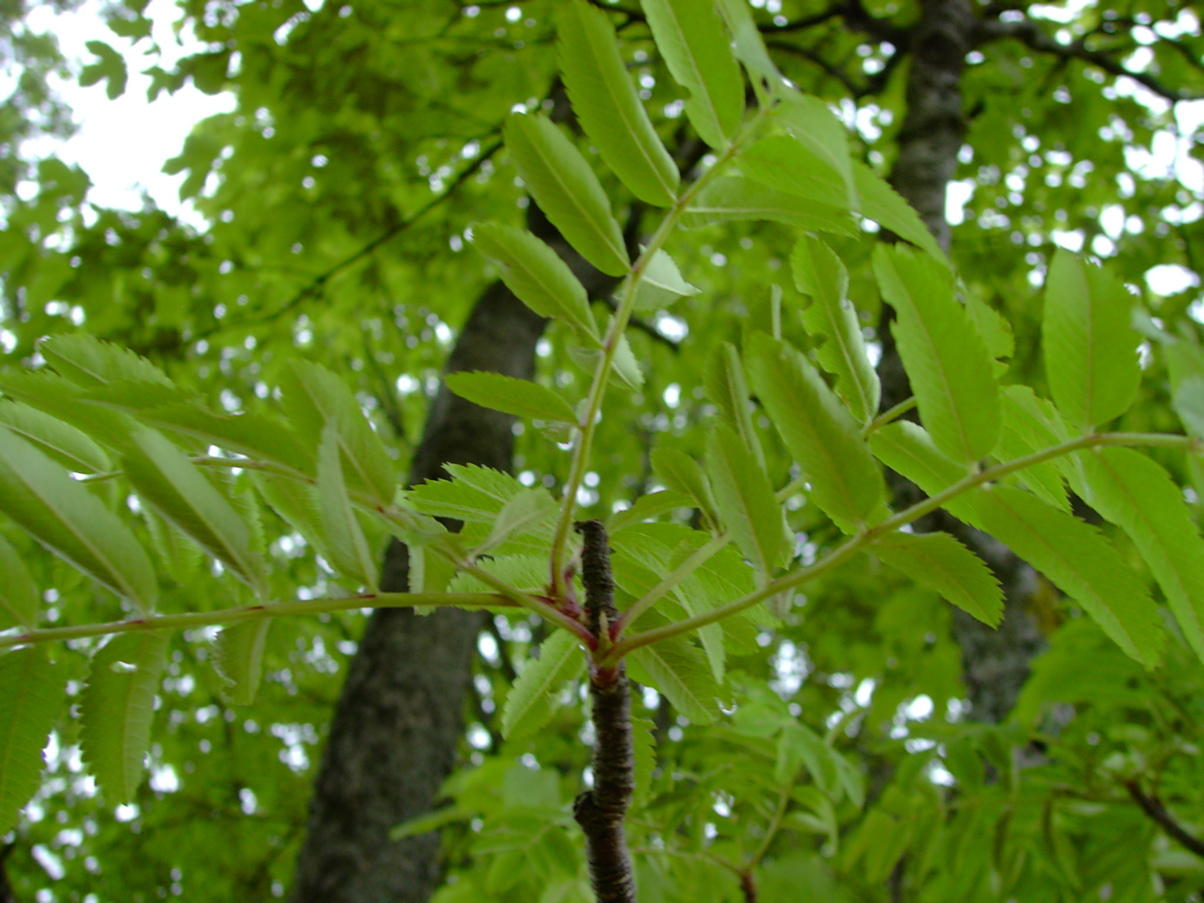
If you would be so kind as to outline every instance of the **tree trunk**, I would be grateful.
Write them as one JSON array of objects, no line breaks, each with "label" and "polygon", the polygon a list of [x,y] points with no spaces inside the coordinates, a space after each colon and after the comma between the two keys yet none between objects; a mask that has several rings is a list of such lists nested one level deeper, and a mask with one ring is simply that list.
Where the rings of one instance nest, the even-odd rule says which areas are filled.
[{"label": "tree trunk", "polygon": [[[921,19],[913,29],[911,43],[912,57],[906,92],[907,111],[899,134],[899,152],[890,179],[896,190],[916,208],[942,248],[949,250],[950,230],[945,213],[947,185],[954,175],[965,130],[960,83],[976,20],[968,0],[924,0]],[[998,542],[941,512],[925,524],[952,532],[982,557],[1000,579],[1005,595],[1005,617],[998,630],[989,627],[958,609],[954,613],[954,634],[962,653],[965,682],[973,720],[998,723],[1012,708],[1029,672],[1029,662],[1044,646],[1043,638],[1025,603],[1036,589],[1035,572]],[[912,394],[890,331],[891,314],[886,311],[879,332],[884,348],[879,370],[882,381],[884,411]],[[919,498],[917,489],[892,473],[892,488],[906,500]]]}]

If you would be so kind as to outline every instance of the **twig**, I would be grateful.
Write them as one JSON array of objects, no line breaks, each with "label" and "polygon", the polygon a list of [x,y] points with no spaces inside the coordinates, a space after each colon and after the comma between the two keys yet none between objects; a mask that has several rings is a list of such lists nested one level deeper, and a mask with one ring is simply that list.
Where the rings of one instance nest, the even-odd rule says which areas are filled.
[{"label": "twig", "polygon": [[1036,52],[1051,55],[1063,60],[1080,60],[1116,77],[1128,77],[1154,93],[1173,103],[1200,99],[1201,95],[1172,88],[1150,75],[1128,69],[1107,52],[1087,48],[1082,40],[1067,44],[1060,43],[1053,37],[1042,30],[1037,23],[1029,19],[1012,22],[988,20],[979,23],[974,34],[974,43],[980,45],[998,40],[1011,38],[1019,41]]},{"label": "twig", "polygon": [[[599,668],[591,661],[590,686],[595,743],[592,765],[594,788],[579,795],[574,804],[574,817],[585,834],[591,884],[599,903],[636,903],[633,869],[625,837],[624,819],[634,788],[634,756],[630,706],[630,688],[622,660],[611,666]],[[589,627],[603,650],[609,644],[612,627],[618,620],[606,532],[602,522],[596,521],[577,522],[574,527],[584,538],[582,557],[582,578],[585,590],[585,606]]]},{"label": "twig", "polygon": [[1134,778],[1124,782],[1126,790],[1142,810],[1170,836],[1197,856],[1204,857],[1204,841],[1191,834],[1179,824],[1156,796],[1145,794],[1141,788],[1138,779]]}]

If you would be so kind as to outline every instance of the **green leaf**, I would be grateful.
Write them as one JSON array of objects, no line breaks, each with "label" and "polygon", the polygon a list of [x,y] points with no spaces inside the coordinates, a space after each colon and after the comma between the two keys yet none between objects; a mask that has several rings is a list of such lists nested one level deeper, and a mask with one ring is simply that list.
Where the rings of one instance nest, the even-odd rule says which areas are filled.
[{"label": "green leaf", "polygon": [[700,290],[683,279],[677,265],[667,253],[658,249],[649,260],[637,285],[634,306],[634,310],[647,312],[669,307],[680,298],[699,294]]},{"label": "green leaf", "polygon": [[855,209],[856,196],[846,128],[822,99],[790,90],[782,92],[781,102],[773,112],[793,138],[831,171],[837,174],[842,184],[842,198],[837,204],[842,208]]},{"label": "green leaf", "polygon": [[524,490],[507,501],[498,514],[488,538],[474,548],[473,555],[481,555],[500,545],[512,536],[531,532],[543,527],[550,528],[558,508],[557,502],[543,486]]},{"label": "green leaf", "polygon": [[[1050,402],[1037,398],[1031,388],[1015,385],[1004,387],[1001,394],[1003,427],[996,455],[1002,460],[1010,460],[1022,457],[1061,443],[1065,437],[1058,434],[1049,418],[1057,416]],[[1070,505],[1063,475],[1055,461],[1047,461],[1027,468],[1017,474],[1020,481],[1035,494],[1061,510],[1070,512]]]},{"label": "green leaf", "polygon": [[731,532],[739,549],[759,572],[767,578],[789,559],[792,551],[784,515],[775,498],[773,488],[768,476],[736,433],[725,425],[719,423],[708,435],[706,454],[706,471],[710,477],[721,521]]},{"label": "green leaf", "polygon": [[[895,421],[876,431],[868,439],[875,455],[885,464],[919,486],[927,495],[932,496],[969,475],[972,469],[971,464],[954,461],[938,449],[927,432],[917,424],[906,421]],[[965,496],[953,499],[945,508],[964,520],[969,517]]]},{"label": "green leaf", "polygon": [[785,80],[771,59],[748,4],[745,0],[718,0],[717,6],[733,37],[734,52],[736,57],[747,69],[755,86],[761,79],[773,90],[779,89]]},{"label": "green leaf", "polygon": [[156,431],[144,428],[132,434],[133,446],[123,459],[126,475],[139,496],[209,553],[219,560],[261,597],[266,595],[266,562],[253,546],[251,534],[242,518],[231,504],[172,443]]},{"label": "green leaf", "polygon": [[632,795],[632,802],[637,806],[647,801],[656,764],[656,743],[655,738],[656,726],[651,720],[632,716],[631,721],[633,744],[635,783]]},{"label": "green leaf", "polygon": [[719,410],[721,420],[734,430],[753,455],[760,469],[765,470],[765,460],[763,450],[752,420],[749,392],[738,350],[730,342],[723,342],[714,349],[708,366],[702,375],[706,396]]},{"label": "green leaf", "polygon": [[848,186],[840,172],[802,143],[788,135],[770,135],[757,141],[739,156],[739,165],[744,174],[762,184],[785,191],[799,198],[817,202],[836,209],[852,209]]},{"label": "green leaf", "polygon": [[336,424],[344,477],[350,490],[366,492],[373,504],[383,508],[392,504],[397,490],[395,468],[380,438],[361,413],[360,405],[346,385],[329,370],[311,362],[292,360],[285,371],[281,383],[284,405],[296,430],[303,436],[321,437],[328,422]]},{"label": "green leaf", "polygon": [[580,340],[593,347],[600,348],[602,343],[589,305],[586,291],[568,266],[552,248],[526,230],[494,223],[474,224],[472,241],[477,250],[501,269],[503,282],[533,311],[542,316],[561,320],[572,328]]},{"label": "green leaf", "polygon": [[977,515],[970,523],[992,534],[1080,604],[1127,654],[1151,669],[1158,663],[1164,639],[1161,617],[1147,590],[1111,544],[1092,526],[1047,504],[1027,492],[998,485],[989,492],[979,490],[972,501]]},{"label": "green leaf", "polygon": [[717,530],[720,523],[716,509],[716,503],[708,478],[696,460],[677,449],[661,446],[653,450],[650,457],[653,471],[658,478],[670,489],[688,496],[692,506],[698,508],[706,522]]},{"label": "green leaf", "polygon": [[526,489],[518,480],[511,476],[489,468],[473,465],[448,465],[446,469],[453,479],[429,481],[407,490],[407,497],[418,511],[436,517],[451,518],[468,522],[491,523],[506,503]]},{"label": "green leaf", "polygon": [[791,193],[773,188],[743,177],[720,177],[711,182],[700,191],[682,217],[682,223],[688,228],[744,220],[768,220],[808,230],[825,231],[852,236],[857,232],[851,216],[846,210],[830,205],[805,200]]},{"label": "green leaf", "polygon": [[505,128],[504,139],[515,165],[535,200],[572,247],[603,273],[614,276],[624,276],[630,271],[630,264],[620,227],[611,212],[609,202],[596,176],[574,144],[543,114],[517,114],[510,117]]},{"label": "green leaf", "polygon": [[897,533],[884,537],[873,546],[874,554],[919,584],[935,591],[948,601],[990,626],[998,626],[1003,616],[1003,597],[998,580],[981,559],[949,534],[937,532],[924,534]]},{"label": "green leaf", "polygon": [[134,425],[134,421],[124,414],[87,403],[87,392],[65,378],[44,370],[35,372],[19,372],[0,374],[0,389],[13,398],[21,400],[28,405],[78,429],[112,448],[123,448],[128,442],[129,431]]},{"label": "green leaf", "polygon": [[269,506],[287,523],[299,533],[318,555],[330,562],[333,556],[327,551],[315,486],[264,472],[253,472],[251,476],[253,483]]},{"label": "green leaf", "polygon": [[577,418],[573,410],[563,398],[551,389],[534,382],[484,371],[450,373],[445,375],[444,382],[452,392],[476,404],[525,418],[576,424]]},{"label": "green leaf", "polygon": [[156,383],[168,387],[174,387],[172,381],[160,370],[144,358],[125,348],[82,334],[59,334],[39,344],[39,350],[50,365],[63,376],[82,387],[100,386],[127,381]]},{"label": "green leaf", "polygon": [[167,638],[165,634],[146,631],[118,635],[93,656],[80,704],[82,724],[80,735],[84,758],[112,804],[132,801],[142,777],[144,757],[149,746],[154,698],[166,660]]},{"label": "green leaf", "polygon": [[803,323],[811,337],[825,340],[816,355],[816,362],[834,377],[836,393],[843,399],[856,420],[865,424],[878,413],[881,391],[878,375],[870,362],[856,309],[847,296],[848,274],[842,261],[827,245],[816,237],[807,235],[802,237],[796,245],[791,258],[793,277],[798,291],[811,296],[812,302],[802,314]]},{"label": "green leaf", "polygon": [[999,391],[987,350],[962,306],[955,300],[948,271],[930,257],[918,255],[902,247],[890,248],[880,244],[874,251],[874,269],[884,296],[893,306],[898,316],[893,332],[917,401],[922,422],[940,449],[955,459],[978,461],[994,450],[1000,431]]},{"label": "green leaf", "polygon": [[0,574],[4,574],[0,586],[0,630],[17,624],[30,629],[36,627],[40,613],[41,595],[35,582],[20,554],[0,534]]},{"label": "green leaf", "polygon": [[680,635],[632,651],[628,657],[629,670],[633,679],[651,686],[661,692],[680,713],[694,723],[704,725],[713,722],[718,712],[719,686],[697,647]]},{"label": "green leaf", "polygon": [[59,672],[61,667],[48,661],[43,650],[37,647],[29,647],[0,656],[0,744],[0,833],[6,833],[17,825],[20,811],[41,785],[42,755],[49,734],[64,704],[64,679]]},{"label": "green leaf", "polygon": [[531,657],[526,662],[506,697],[502,711],[502,734],[509,739],[520,739],[534,735],[549,721],[557,706],[556,695],[564,682],[577,678],[584,672],[586,659],[576,638],[565,630],[556,630],[538,647],[538,657]]},{"label": "green leaf", "polygon": [[339,437],[336,423],[328,422],[323,431],[319,452],[317,492],[321,522],[330,564],[337,572],[353,580],[359,586],[375,590],[378,580],[376,557],[370,548],[347,491],[343,476]]},{"label": "green leaf", "polygon": [[679,179],[677,167],[658,136],[637,94],[616,46],[616,35],[605,12],[580,0],[562,4],[558,21],[560,67],[575,113],[585,132],[610,168],[637,198],[654,206],[669,207],[675,202]]},{"label": "green leaf", "polygon": [[947,267],[951,266],[948,258],[918,214],[889,184],[865,164],[854,160],[851,164],[855,187],[860,201],[858,210],[865,216],[925,251],[936,260]]},{"label": "green leaf", "polygon": [[102,473],[112,469],[112,465],[106,452],[82,431],[48,414],[20,402],[0,402],[0,423],[16,434],[24,438],[52,458],[73,472],[87,474]]},{"label": "green leaf", "polygon": [[690,95],[685,104],[685,112],[698,134],[710,147],[723,148],[737,129],[743,116],[744,104],[743,82],[712,0],[644,0],[643,8],[657,46],[674,78]]},{"label": "green leaf", "polygon": [[223,628],[217,638],[213,656],[213,664],[220,677],[229,685],[223,694],[233,705],[250,705],[254,700],[263,674],[263,659],[267,635],[272,619],[265,618],[234,624]]},{"label": "green leaf", "polygon": [[0,427],[0,510],[51,551],[133,604],[143,613],[153,610],[157,597],[157,582],[148,557],[128,527],[83,485],[69,478],[61,467],[31,445],[5,428]]},{"label": "green leaf", "polygon": [[650,493],[639,497],[631,507],[612,515],[607,522],[607,534],[612,536],[617,532],[640,523],[654,519],[663,514],[682,508],[695,507],[694,500],[686,494],[670,489]]},{"label": "green leaf", "polygon": [[1122,527],[1134,542],[1160,586],[1190,646],[1200,658],[1204,660],[1204,541],[1179,488],[1164,469],[1148,457],[1132,449],[1118,448],[1102,448],[1079,453],[1091,495],[1086,501],[1106,519]]},{"label": "green leaf", "polygon": [[1059,247],[1051,261],[1047,277],[1042,335],[1047,376],[1053,400],[1067,420],[1075,427],[1086,431],[1116,418],[1127,410],[1137,395],[1140,374],[1137,351],[1140,337],[1130,324],[1130,312],[1136,301],[1121,283],[1099,267],[1088,265],[1071,253]]},{"label": "green leaf", "polygon": [[881,473],[847,408],[842,405],[804,355],[788,345],[763,333],[750,335],[749,366],[753,388],[793,457],[802,467],[811,485],[810,497],[845,533],[854,533],[873,521],[881,511],[885,488]]},{"label": "green leaf", "polygon": [[[201,451],[212,445],[255,460],[284,467],[299,475],[313,477],[316,473],[316,442],[303,442],[296,431],[279,419],[251,412],[228,415],[215,414],[198,405],[188,404],[175,404],[138,411],[138,419],[148,425],[193,440]],[[319,432],[312,435],[320,436],[321,424],[317,424]]]},{"label": "green leaf", "polygon": [[[1015,338],[1010,324],[1001,313],[990,306],[976,295],[968,294],[965,299],[967,313],[977,332],[983,339],[992,358],[999,360],[1011,358],[1015,350]],[[999,365],[1003,369],[1007,369],[1003,365]]]}]

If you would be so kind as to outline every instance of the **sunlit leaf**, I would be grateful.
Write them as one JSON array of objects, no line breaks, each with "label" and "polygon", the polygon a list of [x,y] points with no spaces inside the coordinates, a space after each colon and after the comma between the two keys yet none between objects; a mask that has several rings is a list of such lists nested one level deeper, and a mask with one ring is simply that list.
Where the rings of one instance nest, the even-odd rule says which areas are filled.
[{"label": "sunlit leaf", "polygon": [[731,532],[739,548],[761,574],[769,576],[790,557],[791,551],[786,524],[767,474],[758,464],[754,456],[737,434],[725,425],[719,424],[708,434],[705,471],[709,474],[721,521]]},{"label": "sunlit leaf", "polygon": [[444,380],[449,389],[456,394],[479,405],[512,414],[519,417],[576,424],[577,420],[576,414],[563,397],[547,387],[534,382],[489,372],[477,371],[445,374]]},{"label": "sunlit leaf", "polygon": [[557,629],[538,648],[538,656],[527,660],[507,696],[502,711],[502,732],[508,739],[519,739],[533,735],[546,724],[556,709],[555,695],[564,683],[581,675],[585,671],[586,658],[576,638],[566,631]]},{"label": "sunlit leaf", "polygon": [[0,403],[0,423],[16,434],[24,438],[72,472],[89,474],[106,472],[112,469],[111,461],[103,449],[83,432],[59,419],[27,405],[15,402]]},{"label": "sunlit leaf", "polygon": [[679,178],[676,165],[660,140],[637,94],[617,49],[615,32],[604,12],[580,0],[573,0],[561,6],[558,22],[560,68],[575,112],[586,134],[598,149],[606,163],[637,198],[652,205],[665,207],[674,204]]},{"label": "sunlit leaf", "polygon": [[614,276],[623,276],[631,269],[621,229],[611,212],[609,201],[596,176],[574,144],[543,114],[510,116],[505,129],[505,143],[524,182],[540,207],[573,247],[600,271]]},{"label": "sunlit leaf", "polygon": [[871,522],[882,506],[885,490],[882,476],[851,414],[839,401],[804,355],[786,344],[762,333],[750,336],[748,364],[753,388],[794,458],[802,467],[811,485],[810,497],[843,531],[852,533]]},{"label": "sunlit leaf", "polygon": [[673,77],[690,95],[685,104],[686,115],[702,139],[713,148],[722,148],[734,133],[742,118],[744,106],[744,90],[738,67],[728,45],[728,40],[711,0],[644,0],[642,5],[655,41]]},{"label": "sunlit leaf", "polygon": [[777,222],[803,229],[832,232],[847,235],[857,234],[854,223],[847,210],[821,203],[804,200],[795,195],[743,177],[731,176],[714,179],[698,193],[681,219],[687,228],[743,220],[764,220]]},{"label": "sunlit leaf", "polygon": [[111,803],[124,803],[133,799],[143,774],[143,760],[149,746],[154,700],[166,659],[167,639],[165,634],[146,631],[118,635],[93,656],[80,704],[82,724],[80,733],[84,759]]},{"label": "sunlit leaf", "polygon": [[903,248],[879,245],[874,254],[874,269],[884,296],[895,309],[898,317],[892,329],[918,404],[921,420],[939,448],[952,457],[974,462],[991,453],[998,439],[1000,427],[999,392],[986,347],[955,297],[947,270],[930,257],[917,255]]},{"label": "sunlit leaf", "polygon": [[1003,597],[998,580],[982,560],[948,533],[909,534],[896,533],[879,540],[873,547],[873,553],[921,585],[935,591],[948,601],[990,626],[997,626],[1003,616]]},{"label": "sunlit leaf", "polygon": [[513,535],[530,532],[543,527],[550,529],[558,508],[556,501],[544,487],[525,489],[507,501],[499,512],[488,537],[474,548],[474,554],[480,555],[500,545]]},{"label": "sunlit leaf", "polygon": [[1136,396],[1140,375],[1137,352],[1140,337],[1130,324],[1130,312],[1136,301],[1119,281],[1097,266],[1089,265],[1070,252],[1059,248],[1051,261],[1045,287],[1045,307],[1042,336],[1045,363],[1051,394],[1060,411],[1076,428],[1086,430],[1114,419],[1128,409]]},{"label": "sunlit leaf", "polygon": [[636,289],[634,309],[638,311],[654,311],[668,307],[683,297],[699,294],[699,289],[684,280],[676,264],[670,256],[662,250],[657,250],[649,260]]},{"label": "sunlit leaf", "polygon": [[703,380],[708,399],[718,408],[722,420],[733,430],[752,453],[761,469],[765,467],[764,453],[752,420],[752,407],[743,368],[738,350],[730,343],[724,342],[717,345],[703,374]]}]

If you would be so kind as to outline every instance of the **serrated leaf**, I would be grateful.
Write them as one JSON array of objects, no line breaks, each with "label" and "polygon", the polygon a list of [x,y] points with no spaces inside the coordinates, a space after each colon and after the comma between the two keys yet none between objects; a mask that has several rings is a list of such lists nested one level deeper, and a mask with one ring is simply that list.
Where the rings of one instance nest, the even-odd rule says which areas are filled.
[{"label": "serrated leaf", "polygon": [[859,210],[863,215],[925,251],[937,261],[947,267],[951,266],[948,258],[913,207],[884,180],[865,164],[855,160],[852,164],[853,179],[859,200]]},{"label": "serrated leaf", "polygon": [[638,311],[654,311],[671,306],[681,297],[697,295],[700,290],[684,280],[674,260],[663,250],[658,249],[649,260],[637,285],[634,303],[634,309]]},{"label": "serrated leaf", "polygon": [[641,496],[629,508],[612,515],[607,522],[607,534],[612,536],[617,532],[634,525],[657,518],[661,515],[680,508],[695,507],[693,499],[682,492],[669,489],[654,492]]},{"label": "serrated leaf", "polygon": [[572,328],[580,340],[593,347],[600,348],[602,343],[589,305],[586,291],[569,267],[552,248],[526,230],[494,223],[473,225],[473,245],[483,255],[501,268],[503,281],[523,303],[538,315],[561,320]]},{"label": "serrated leaf", "polygon": [[513,476],[490,468],[473,465],[448,465],[446,469],[453,479],[428,481],[408,490],[406,496],[418,511],[436,517],[451,518],[468,522],[491,523],[507,501],[527,489]]},{"label": "serrated leaf", "polygon": [[[1010,460],[1022,457],[1060,443],[1065,439],[1057,434],[1047,415],[1057,416],[1050,403],[1036,397],[1032,390],[1024,385],[1005,386],[1001,392],[1002,431],[996,454],[1001,460]],[[1070,512],[1070,505],[1064,479],[1056,462],[1048,461],[1027,468],[1017,474],[1020,481],[1037,495],[1061,510]]]},{"label": "serrated leaf", "polygon": [[1080,604],[1127,654],[1151,669],[1158,663],[1164,639],[1161,617],[1145,586],[1096,528],[1041,501],[1030,493],[998,485],[987,492],[979,489],[972,501],[977,516],[970,523],[992,534]]},{"label": "serrated leaf", "polygon": [[43,765],[42,750],[66,697],[63,692],[65,680],[59,672],[59,666],[51,663],[40,648],[31,647],[0,655],[0,755],[0,835],[16,826],[21,809],[38,790]]},{"label": "serrated leaf", "polygon": [[741,551],[766,578],[789,559],[791,551],[787,526],[767,474],[737,434],[725,425],[720,424],[708,434],[706,453],[706,471],[709,475],[722,523],[728,528]]},{"label": "serrated leaf", "polygon": [[743,177],[718,177],[704,187],[695,197],[680,221],[688,228],[744,220],[764,220],[778,222],[802,229],[831,232],[852,236],[856,234],[856,228],[848,211],[835,206],[806,200],[794,195]]},{"label": "serrated leaf", "polygon": [[661,692],[680,713],[694,723],[704,725],[713,722],[718,712],[719,686],[697,647],[683,637],[674,637],[632,651],[627,658],[629,671],[633,679],[651,686]]},{"label": "serrated leaf", "polygon": [[639,362],[632,349],[625,332],[619,335],[617,344],[612,362],[611,376],[621,384],[634,391],[641,389],[644,383],[644,374]]},{"label": "serrated leaf", "polygon": [[202,450],[211,445],[260,461],[281,465],[297,474],[312,477],[316,474],[316,443],[303,441],[295,431],[279,419],[252,412],[231,415],[215,414],[195,404],[174,404],[138,411],[138,419],[148,425],[195,441]]},{"label": "serrated leaf", "polygon": [[328,422],[323,430],[318,462],[317,496],[321,523],[330,565],[341,574],[354,580],[357,584],[375,590],[378,580],[376,558],[369,546],[350,499],[343,476],[338,429],[334,422]]},{"label": "serrated leaf", "polygon": [[744,174],[762,184],[785,191],[800,198],[821,203],[837,209],[850,209],[851,205],[848,186],[841,174],[802,143],[788,135],[769,135],[757,141],[739,156],[739,167]]},{"label": "serrated leaf", "polygon": [[109,457],[100,446],[80,430],[52,416],[23,403],[15,402],[0,403],[0,423],[28,441],[73,472],[89,474],[106,472],[112,469]]},{"label": "serrated leaf", "polygon": [[0,510],[52,552],[135,605],[143,614],[153,609],[157,599],[157,583],[149,558],[128,527],[83,485],[70,479],[62,469],[41,452],[5,428],[0,426]]},{"label": "serrated leaf", "polygon": [[156,431],[144,428],[132,434],[132,447],[123,458],[125,474],[139,496],[210,554],[219,560],[260,596],[266,595],[266,562],[255,552],[247,526],[233,506],[172,443]]},{"label": "serrated leaf", "polygon": [[595,174],[574,144],[543,114],[515,114],[508,119],[504,132],[504,141],[514,163],[536,202],[573,248],[603,273],[614,276],[627,275],[630,265],[620,226],[613,216],[608,199]]},{"label": "serrated leaf", "polygon": [[1191,375],[1184,378],[1175,389],[1172,398],[1172,405],[1187,431],[1198,437],[1204,436],[1204,376]]},{"label": "serrated leaf", "polygon": [[63,376],[83,387],[100,386],[123,381],[144,381],[169,386],[174,385],[164,373],[144,358],[125,348],[82,334],[59,334],[39,344],[39,350],[53,368]]},{"label": "serrated leaf", "polygon": [[129,431],[134,425],[134,421],[124,414],[86,403],[86,391],[63,377],[45,370],[34,372],[19,372],[0,374],[0,387],[7,395],[74,427],[112,448],[122,448],[127,444]]},{"label": "serrated leaf", "polygon": [[692,506],[698,508],[706,522],[715,529],[720,529],[715,499],[709,481],[697,461],[679,450],[662,446],[652,450],[650,458],[654,474],[670,489],[690,497]]},{"label": "serrated leaf", "polygon": [[[752,14],[749,4],[743,0],[718,0],[717,5],[732,35],[735,56],[745,67],[751,76],[759,76],[772,90],[780,87],[784,81],[782,74],[773,63]],[[752,81],[756,84],[758,79],[753,77]]]},{"label": "serrated leaf", "polygon": [[842,208],[855,208],[856,196],[846,128],[824,101],[816,97],[789,90],[782,92],[780,104],[775,109],[775,115],[794,139],[840,178],[842,185],[841,200],[835,203]]},{"label": "serrated leaf", "polygon": [[634,763],[634,788],[632,794],[632,803],[637,806],[648,799],[656,763],[655,725],[651,720],[632,716],[631,721]]},{"label": "serrated leaf", "polygon": [[816,355],[817,364],[834,377],[836,393],[845,401],[855,420],[864,424],[877,415],[881,394],[880,382],[868,356],[856,309],[847,296],[848,274],[842,261],[824,242],[810,235],[801,238],[794,248],[791,259],[794,282],[799,291],[812,297],[812,302],[802,313],[803,324],[811,337],[824,340]]},{"label": "serrated leaf", "polygon": [[17,550],[0,535],[0,574],[4,575],[0,583],[0,630],[16,624],[31,629],[36,627],[39,617],[41,598],[37,585]]},{"label": "serrated leaf", "polygon": [[317,554],[330,562],[331,556],[327,551],[315,489],[313,485],[262,472],[253,472],[250,478],[268,505],[287,523],[298,532]]},{"label": "serrated leaf", "polygon": [[507,739],[518,739],[531,736],[543,727],[551,717],[556,707],[555,695],[564,682],[578,677],[584,672],[586,660],[575,637],[563,630],[557,630],[540,645],[537,656],[528,659],[506,697],[502,712],[502,732]]},{"label": "serrated leaf", "polygon": [[[500,579],[515,589],[534,594],[544,594],[549,581],[547,553],[544,548],[539,555],[531,554],[491,556],[476,563],[479,568]],[[460,572],[449,582],[447,591],[453,593],[467,593],[476,592],[495,593],[496,589],[468,573]]]},{"label": "serrated leaf", "polygon": [[992,358],[1002,360],[1010,358],[1015,351],[1015,341],[1011,326],[1002,314],[974,295],[966,295],[966,311],[977,332],[983,339]]},{"label": "serrated leaf", "polygon": [[223,628],[217,638],[213,655],[213,664],[220,677],[230,685],[223,692],[232,705],[250,705],[254,700],[263,674],[263,659],[267,634],[272,620],[265,618],[234,624]]},{"label": "serrated leaf", "polygon": [[[939,450],[927,432],[917,424],[907,421],[895,421],[872,433],[869,440],[873,452],[882,462],[919,486],[927,495],[932,496],[969,475],[972,468],[970,464],[954,461]],[[946,508],[965,520],[965,498],[953,499]]]},{"label": "serrated leaf", "polygon": [[344,478],[350,490],[366,492],[374,504],[385,508],[393,503],[397,485],[395,468],[380,438],[365,419],[350,389],[332,372],[314,363],[296,360],[290,361],[281,382],[284,405],[290,416],[292,427],[302,435],[321,436],[328,421],[336,424]]},{"label": "serrated leaf", "polygon": [[444,382],[452,392],[476,404],[524,418],[561,422],[575,425],[578,419],[571,406],[557,393],[546,387],[528,380],[515,378],[492,372],[475,371],[449,373],[445,375]]},{"label": "serrated leaf", "polygon": [[481,555],[503,543],[513,535],[530,532],[542,526],[550,527],[558,508],[557,503],[545,488],[538,487],[524,490],[507,501],[497,516],[489,536],[473,550],[473,555]]},{"label": "serrated leaf", "polygon": [[1051,261],[1046,281],[1042,339],[1047,375],[1053,400],[1067,420],[1077,429],[1088,430],[1124,414],[1136,397],[1140,376],[1137,352],[1140,337],[1131,325],[1130,312],[1135,302],[1121,283],[1099,267],[1088,265],[1069,251],[1059,248]]},{"label": "serrated leaf", "polygon": [[802,467],[811,485],[810,497],[845,532],[854,533],[873,520],[882,508],[885,487],[881,473],[847,408],[842,405],[804,355],[786,344],[763,333],[754,333],[749,339],[748,362],[753,388],[793,457]]},{"label": "serrated leaf", "polygon": [[80,704],[82,722],[80,735],[84,758],[112,804],[132,801],[142,778],[144,756],[149,746],[154,699],[166,659],[167,639],[165,633],[135,632],[116,636],[93,656]]},{"label": "serrated leaf", "polygon": [[954,459],[978,461],[995,449],[1001,427],[999,390],[986,347],[969,320],[964,308],[955,300],[948,271],[929,257],[918,255],[904,248],[879,245],[874,252],[874,270],[884,296],[898,313],[893,332],[917,401],[922,422],[939,448]]},{"label": "serrated leaf", "polygon": [[982,560],[951,535],[937,532],[924,534],[897,533],[884,537],[872,547],[875,555],[919,584],[937,592],[945,599],[990,626],[998,626],[1003,614],[1003,597],[998,580]]},{"label": "serrated leaf", "polygon": [[644,0],[643,8],[657,46],[673,77],[690,95],[685,104],[685,112],[698,134],[710,147],[723,148],[739,125],[743,115],[744,99],[743,81],[712,0]]},{"label": "serrated leaf", "polygon": [[1181,490],[1162,467],[1143,454],[1127,448],[1101,448],[1080,453],[1090,496],[1086,501],[1106,519],[1122,527],[1133,541],[1162,589],[1187,641],[1198,657],[1204,660],[1204,542],[1185,502]]},{"label": "serrated leaf", "polygon": [[752,421],[749,393],[739,353],[732,343],[724,342],[715,348],[703,376],[706,397],[718,408],[721,420],[733,429],[752,453],[760,468],[764,469],[765,461],[762,447]]},{"label": "serrated leaf", "polygon": [[616,46],[616,35],[605,12],[580,0],[573,0],[561,7],[558,23],[560,68],[576,115],[586,133],[610,168],[637,198],[654,206],[667,207],[675,202],[679,178],[677,167],[658,136],[644,107],[640,101]]}]

